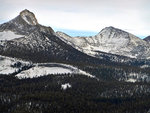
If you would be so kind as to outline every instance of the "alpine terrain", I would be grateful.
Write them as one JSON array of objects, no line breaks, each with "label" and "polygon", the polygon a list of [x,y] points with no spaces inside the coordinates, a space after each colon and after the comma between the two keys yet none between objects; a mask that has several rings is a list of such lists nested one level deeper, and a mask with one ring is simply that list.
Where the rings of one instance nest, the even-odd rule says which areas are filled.
[{"label": "alpine terrain", "polygon": [[103,52],[115,54],[129,57],[133,58],[142,59],[149,59],[150,57],[150,46],[149,39],[148,37],[143,40],[130,33],[124,31],[110,26],[111,27],[107,27],[101,30],[97,35],[88,37],[72,37],[62,32],[57,32],[57,36],[62,37],[65,42],[71,45],[79,50],[83,51],[83,52],[88,54],[94,56],[99,52]]},{"label": "alpine terrain", "polygon": [[26,9],[25,9],[15,18],[7,22],[0,25],[0,113],[148,113],[150,109],[150,37],[146,37],[145,39],[141,39],[132,34],[117,28],[111,26],[103,29],[96,35],[87,37],[80,36],[76,37],[72,37],[60,31],[55,32],[51,27],[44,26],[40,24],[33,13]]}]

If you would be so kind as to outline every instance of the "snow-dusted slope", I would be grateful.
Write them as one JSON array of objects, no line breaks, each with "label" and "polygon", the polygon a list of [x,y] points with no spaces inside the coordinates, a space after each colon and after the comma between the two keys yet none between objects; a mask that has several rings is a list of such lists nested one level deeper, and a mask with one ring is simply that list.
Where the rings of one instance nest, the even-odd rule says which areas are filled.
[{"label": "snow-dusted slope", "polygon": [[55,63],[47,63],[43,64],[38,64],[31,68],[27,70],[23,71],[15,76],[19,78],[19,79],[26,78],[34,78],[42,76],[50,75],[51,74],[55,74],[53,75],[58,74],[82,74],[90,77],[94,77],[94,76],[88,73],[86,73],[86,72],[79,69],[70,65]]},{"label": "snow-dusted slope", "polygon": [[[6,23],[0,25],[0,32],[3,32],[10,31],[15,34],[23,36],[22,35],[25,37],[16,38],[11,40],[7,40],[11,37],[5,37],[5,41],[3,40],[2,42],[0,39],[0,55],[8,56],[13,57],[21,58],[27,60],[31,60],[34,62],[55,62],[74,61],[78,60],[82,61],[82,59],[86,59],[85,57],[89,57],[87,59],[92,59],[89,56],[75,49],[71,46],[67,44],[58,38],[55,34],[54,30],[50,27],[43,26],[39,24],[38,23],[33,13],[27,10],[23,10],[17,17]],[[1,36],[0,38],[1,40]]]},{"label": "snow-dusted slope", "polygon": [[89,77],[96,77],[79,69],[70,65],[63,64],[57,63],[42,63],[34,64],[30,62],[24,61],[18,59],[2,56],[0,56],[0,75],[3,75],[16,74],[16,77],[20,78],[18,79],[25,78],[33,78],[47,75],[54,74],[54,75],[57,74],[81,74],[85,75]]},{"label": "snow-dusted slope", "polygon": [[22,70],[23,67],[28,66],[28,67],[32,65],[32,63],[27,62],[20,60],[8,57],[0,56],[0,74],[5,75],[14,73],[20,71],[18,70]]},{"label": "snow-dusted slope", "polygon": [[4,32],[0,32],[0,41],[3,40],[12,40],[12,39],[24,37],[24,35],[19,35],[14,32],[10,31],[2,31]]},{"label": "snow-dusted slope", "polygon": [[124,73],[124,74],[121,78],[121,75],[118,76],[118,80],[120,81],[133,82],[133,83],[136,82],[142,82],[140,81],[145,82],[150,82],[150,76],[146,73],[140,73],[133,72],[129,73]]},{"label": "snow-dusted slope", "polygon": [[126,56],[133,58],[146,59],[144,58],[149,59],[150,53],[150,44],[143,40],[129,33],[119,29],[112,27],[107,27],[103,29],[102,29],[97,35],[89,37],[71,37],[61,32],[57,32],[57,36],[59,36],[62,40],[76,48],[88,54],[93,56],[97,54],[98,52],[98,51],[115,54],[119,55]]}]

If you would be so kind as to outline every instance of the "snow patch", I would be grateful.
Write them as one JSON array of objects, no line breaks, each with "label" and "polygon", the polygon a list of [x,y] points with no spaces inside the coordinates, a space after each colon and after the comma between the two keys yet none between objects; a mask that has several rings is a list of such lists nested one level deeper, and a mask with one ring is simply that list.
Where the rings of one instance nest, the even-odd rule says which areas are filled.
[{"label": "snow patch", "polygon": [[140,66],[140,68],[148,68],[150,66],[148,65],[144,65]]},{"label": "snow patch", "polygon": [[13,33],[15,32],[9,31],[2,31],[4,32],[0,32],[0,40],[11,40],[17,38],[24,37],[24,35],[20,35]]},{"label": "snow patch", "polygon": [[61,85],[61,89],[66,90],[67,88],[71,88],[72,86],[68,83],[63,84]]},{"label": "snow patch", "polygon": [[132,78],[129,79],[125,81],[127,82],[131,82],[135,83],[137,80]]},{"label": "snow patch", "polygon": [[[25,62],[17,59],[6,57],[0,55],[0,74],[7,75],[7,74],[11,74],[15,72],[18,72],[23,66],[31,64],[29,62]],[[14,65],[18,65],[18,67],[16,66]]]},{"label": "snow patch", "polygon": [[146,73],[142,73],[138,72],[140,73],[129,73],[125,81],[128,82],[134,82],[145,81],[149,81],[150,79],[150,78]]}]

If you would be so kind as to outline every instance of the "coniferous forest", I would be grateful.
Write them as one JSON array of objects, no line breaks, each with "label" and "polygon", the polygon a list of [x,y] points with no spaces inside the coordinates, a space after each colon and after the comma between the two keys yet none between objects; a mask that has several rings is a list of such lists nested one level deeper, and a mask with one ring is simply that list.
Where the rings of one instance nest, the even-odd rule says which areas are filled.
[{"label": "coniferous forest", "polygon": [[[57,113],[146,113],[150,108],[150,93],[145,93],[141,92],[141,86],[145,87],[146,86],[149,88],[144,90],[149,90],[150,84],[148,83],[139,83],[113,82],[106,82],[98,80],[94,78],[90,78],[83,75],[73,75],[67,74],[61,75],[57,75],[50,75],[42,77],[31,79],[23,79],[19,80],[13,76],[5,76],[1,75],[0,78],[0,113]],[[66,83],[71,83],[71,88],[62,89],[61,84]],[[136,87],[137,88],[134,92],[133,89]]]}]

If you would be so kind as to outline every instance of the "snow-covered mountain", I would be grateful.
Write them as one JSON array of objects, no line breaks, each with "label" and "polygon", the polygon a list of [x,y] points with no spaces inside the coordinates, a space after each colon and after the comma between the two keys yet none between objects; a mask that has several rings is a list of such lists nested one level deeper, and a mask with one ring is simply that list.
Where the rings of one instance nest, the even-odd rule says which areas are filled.
[{"label": "snow-covered mountain", "polygon": [[[72,37],[66,34],[61,32],[57,32],[55,33],[53,29],[50,27],[43,26],[39,24],[34,14],[31,12],[27,10],[23,10],[17,17],[13,19],[6,23],[0,25],[0,54],[6,56],[16,57],[28,60],[31,60],[35,62],[42,62],[53,61],[51,62],[57,61],[55,62],[62,61],[69,61],[76,60],[81,61],[87,58],[84,57],[96,56],[97,58],[105,59],[107,55],[108,57],[113,56],[113,61],[117,61],[118,62],[120,58],[120,57],[113,55],[114,54],[134,58],[145,59],[149,59],[150,57],[150,44],[146,41],[139,38],[131,34],[116,28],[112,27],[107,27],[102,30],[97,35],[89,37]],[[90,59],[92,58],[88,58],[86,59]],[[37,56],[39,57],[34,57]],[[115,56],[115,60],[114,59]]]},{"label": "snow-covered mountain", "polygon": [[34,62],[60,62],[76,60],[81,61],[86,57],[90,57],[89,56],[73,48],[72,46],[68,45],[63,41],[58,38],[55,34],[54,30],[50,27],[43,26],[38,23],[33,13],[27,10],[23,10],[17,17],[10,21],[6,23],[0,25],[0,54],[6,56],[15,57],[33,61]]},{"label": "snow-covered mountain", "polygon": [[[120,81],[141,81],[138,79],[146,78],[147,81],[149,81],[148,72],[144,73],[144,69],[150,67],[150,61],[146,60],[136,59],[135,58],[148,58],[149,52],[149,43],[131,34],[113,27],[108,27],[104,29],[99,33],[95,36],[87,37],[72,37],[61,32],[56,32],[50,27],[43,26],[39,24],[33,13],[27,10],[24,10],[15,18],[6,23],[0,25],[0,55],[19,58],[23,60],[30,61],[34,63],[50,63],[54,62],[73,65],[78,68],[73,70],[78,70],[78,74],[82,74],[80,70],[85,70],[87,71],[82,73],[90,73],[100,78],[105,78],[99,70],[102,69],[102,72],[115,66],[116,66],[114,73],[109,76],[113,77],[108,80],[113,78]],[[70,69],[58,66],[50,67],[38,65],[33,65],[17,69],[15,68],[11,69],[10,64],[2,67],[8,67],[7,69],[13,70],[10,74],[15,73],[20,78],[29,78],[36,77],[44,75],[59,73],[57,70],[63,70],[62,72],[72,73],[72,69]],[[128,72],[128,70],[124,70],[124,66],[136,66],[141,70],[141,74],[139,74],[135,71]],[[137,73],[133,76],[129,77],[131,73]],[[5,65],[4,61],[1,63]],[[128,58],[132,56],[133,58]],[[97,69],[97,65],[99,66]],[[142,67],[144,67],[142,71]]]},{"label": "snow-covered mountain", "polygon": [[107,27],[103,29],[97,34],[98,35],[87,37],[72,37],[66,34],[61,32],[57,32],[57,36],[58,36],[63,39],[62,40],[71,45],[77,49],[86,53],[90,55],[94,56],[100,52],[103,52],[115,54],[129,57],[133,58],[144,59],[149,59],[150,57],[150,44],[144,40],[141,39],[132,34],[116,28],[112,27]]},{"label": "snow-covered mountain", "polygon": [[[88,37],[73,37],[61,32],[55,32],[51,27],[47,27],[39,24],[34,14],[28,10],[24,10],[15,18],[6,23],[0,25],[0,92],[0,109],[1,113],[16,112],[18,113],[23,112],[39,112],[37,113],[46,112],[85,112],[102,112],[104,111],[110,113],[122,112],[131,113],[145,113],[149,110],[150,100],[150,46],[149,37],[143,40],[125,31],[112,27],[107,27],[102,30],[97,35]],[[70,111],[71,108],[74,111]]]}]

